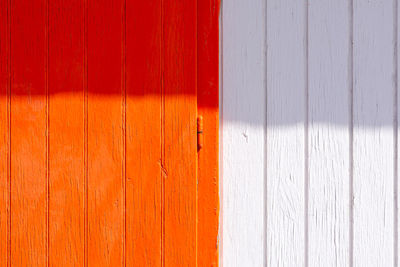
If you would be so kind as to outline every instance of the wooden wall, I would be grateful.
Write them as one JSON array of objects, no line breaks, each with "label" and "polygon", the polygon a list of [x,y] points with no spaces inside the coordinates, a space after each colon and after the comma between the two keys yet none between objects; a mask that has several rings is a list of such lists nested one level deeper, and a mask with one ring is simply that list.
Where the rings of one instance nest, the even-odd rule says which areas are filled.
[{"label": "wooden wall", "polygon": [[222,206],[221,229],[222,244],[220,261],[225,266],[364,266],[398,266],[399,249],[398,174],[398,121],[399,117],[398,98],[398,0],[224,0],[221,10],[221,147]]},{"label": "wooden wall", "polygon": [[[219,0],[180,1],[172,0],[39,0],[28,1],[0,0],[0,266],[218,266],[218,256],[218,90]],[[204,119],[203,130],[197,128],[198,115]],[[202,140],[202,149],[197,143],[197,139]]]}]

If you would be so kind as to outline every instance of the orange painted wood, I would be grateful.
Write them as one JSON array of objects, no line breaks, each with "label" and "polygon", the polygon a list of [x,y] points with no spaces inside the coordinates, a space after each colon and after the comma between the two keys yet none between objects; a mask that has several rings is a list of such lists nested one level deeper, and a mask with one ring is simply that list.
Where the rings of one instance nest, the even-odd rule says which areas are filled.
[{"label": "orange painted wood", "polygon": [[127,126],[126,145],[126,171],[127,175],[126,188],[126,232],[127,236],[126,245],[126,260],[127,266],[161,266],[161,240],[162,214],[161,191],[162,187],[161,170],[161,1],[149,1],[135,0],[126,2],[126,84],[127,96],[126,119]]},{"label": "orange painted wood", "polygon": [[219,171],[218,167],[219,147],[218,139],[219,133],[219,41],[219,20],[220,0],[204,0],[198,2],[198,62],[197,66],[198,96],[197,102],[199,116],[203,117],[203,131],[202,135],[203,143],[202,147],[198,153],[198,263],[199,266],[218,266],[218,251],[219,245],[218,241],[219,219]]},{"label": "orange painted wood", "polygon": [[46,160],[47,156],[46,117],[47,106],[46,102],[47,66],[46,62],[47,54],[46,27],[47,23],[47,8],[45,0],[37,1],[12,1],[11,12],[11,70],[12,74],[11,89],[11,211],[11,261],[13,266],[44,266],[47,262],[47,189]]},{"label": "orange painted wood", "polygon": [[197,119],[196,68],[197,5],[195,1],[186,1],[164,0],[162,8],[163,28],[162,39],[163,99],[163,150],[162,157],[164,186],[163,197],[164,210],[163,215],[163,260],[166,266],[195,266],[197,261],[196,249],[197,245],[197,214],[196,210],[197,192],[197,138],[196,123]]},{"label": "orange painted wood", "polygon": [[87,87],[88,91],[87,108],[87,173],[87,187],[88,236],[87,257],[88,265],[105,266],[116,266],[122,264],[123,260],[124,236],[124,192],[123,157],[124,147],[123,136],[124,132],[123,125],[123,93],[121,80],[122,58],[122,1],[94,0],[88,0],[87,31],[88,36],[87,45]]},{"label": "orange painted wood", "polygon": [[9,1],[0,1],[0,266],[7,266],[8,259],[9,233],[8,234],[9,225],[9,170],[8,172],[9,164],[9,131],[8,122],[9,86],[10,86],[9,77]]},{"label": "orange painted wood", "polygon": [[84,111],[83,106],[84,94],[84,38],[84,9],[83,2],[79,0],[55,0],[49,2],[49,120],[49,244],[49,265],[54,266],[82,266],[84,262],[84,206],[85,190],[84,185]]}]

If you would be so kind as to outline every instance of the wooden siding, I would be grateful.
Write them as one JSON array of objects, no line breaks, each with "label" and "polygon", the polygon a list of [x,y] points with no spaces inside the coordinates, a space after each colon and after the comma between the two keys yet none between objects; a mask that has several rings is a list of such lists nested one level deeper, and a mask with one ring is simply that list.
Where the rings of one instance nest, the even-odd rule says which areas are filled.
[{"label": "wooden siding", "polygon": [[[0,266],[218,266],[218,222],[219,218],[218,155],[218,106],[219,0],[197,1],[155,0],[148,1],[65,0],[14,1],[0,0]],[[203,147],[198,151],[197,117],[200,113],[204,118]]]},{"label": "wooden siding", "polygon": [[221,134],[223,142],[221,151],[222,197],[222,239],[221,262],[226,266],[398,266],[399,259],[398,136],[399,101],[398,86],[398,1],[338,0],[257,0],[253,1],[225,0],[222,7],[221,30],[221,88]]}]

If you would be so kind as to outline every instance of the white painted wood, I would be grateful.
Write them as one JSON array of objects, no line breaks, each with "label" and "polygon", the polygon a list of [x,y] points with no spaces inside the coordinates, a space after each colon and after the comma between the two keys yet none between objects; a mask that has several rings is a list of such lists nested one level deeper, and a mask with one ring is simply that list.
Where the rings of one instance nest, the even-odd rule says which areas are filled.
[{"label": "white painted wood", "polygon": [[223,34],[222,39],[223,54],[222,59],[223,69],[222,78],[223,91],[222,108],[222,137],[223,143],[222,150],[223,158],[222,165],[223,171],[222,236],[222,264],[227,267],[242,266],[263,266],[264,256],[264,161],[264,143],[266,107],[265,72],[265,0],[230,0],[223,2],[222,19]]},{"label": "white painted wood", "polygon": [[349,0],[309,0],[309,39],[308,43],[309,59],[309,151],[309,210],[308,221],[309,245],[308,254],[310,267],[331,266],[337,266],[344,267],[349,266],[349,252],[350,214],[349,192],[350,184],[349,153],[350,100],[351,80],[349,76],[351,68],[349,63],[350,50],[351,18]]},{"label": "white painted wood", "polygon": [[304,1],[292,0],[268,0],[267,5],[267,43],[268,47],[267,58],[267,163],[267,223],[267,253],[266,257],[268,266],[304,266],[305,260],[305,156],[306,84],[306,8]]},{"label": "white painted wood", "polygon": [[356,267],[398,266],[400,222],[398,218],[399,196],[398,167],[400,163],[397,125],[400,114],[398,106],[400,96],[396,90],[398,56],[394,48],[399,44],[397,0],[224,0],[221,18],[221,199],[221,265],[226,266],[301,266],[308,267],[325,266]]},{"label": "white painted wood", "polygon": [[354,2],[354,263],[354,267],[377,266],[393,266],[394,254],[393,246],[394,242],[394,206],[393,185],[394,155],[393,130],[394,76],[393,61],[394,52],[393,27],[394,23],[393,16],[393,1],[377,1],[362,0]]}]

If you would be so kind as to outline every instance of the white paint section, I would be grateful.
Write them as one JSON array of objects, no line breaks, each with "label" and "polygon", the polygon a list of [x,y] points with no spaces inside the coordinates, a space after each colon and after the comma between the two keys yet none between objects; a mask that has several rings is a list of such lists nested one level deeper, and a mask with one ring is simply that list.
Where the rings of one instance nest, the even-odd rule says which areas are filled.
[{"label": "white paint section", "polygon": [[267,43],[268,47],[267,58],[267,162],[263,162],[267,167],[267,228],[267,251],[266,259],[269,266],[304,266],[305,260],[305,158],[306,84],[306,23],[305,2],[296,0],[268,0],[267,5]]},{"label": "white paint section", "polygon": [[394,205],[393,186],[394,154],[393,131],[394,76],[393,61],[394,50],[393,29],[393,1],[376,1],[363,0],[354,2],[354,263],[354,267],[377,266],[393,266],[394,252],[393,248],[394,240]]},{"label": "white paint section", "polygon": [[308,254],[310,267],[331,266],[349,267],[350,200],[349,202],[350,179],[349,156],[350,151],[349,140],[349,129],[351,117],[350,108],[351,103],[350,94],[351,87],[350,58],[351,52],[350,29],[350,2],[346,0],[309,0],[309,39],[308,43],[309,59],[309,147],[309,194],[308,223],[309,243]]},{"label": "white paint section", "polygon": [[222,39],[223,54],[222,59],[223,68],[222,79],[223,90],[222,115],[223,121],[221,126],[223,143],[222,150],[223,158],[222,165],[223,171],[222,236],[222,260],[223,266],[263,266],[264,256],[264,175],[265,152],[264,148],[266,105],[265,76],[265,0],[231,0],[223,2],[222,19],[223,32]]},{"label": "white paint section", "polygon": [[400,116],[400,96],[396,87],[399,82],[398,64],[399,56],[395,49],[399,49],[398,0],[224,0],[221,21],[221,122],[222,232],[221,263],[226,267],[256,266],[281,267],[289,266],[310,267],[329,266],[354,267],[398,266],[400,224],[398,216],[400,183],[397,178],[400,161],[398,154],[400,134],[397,129]]}]

